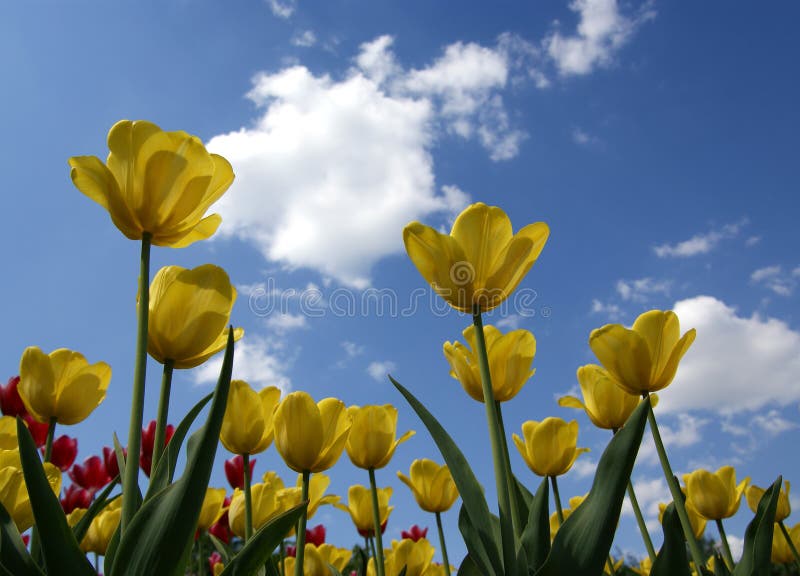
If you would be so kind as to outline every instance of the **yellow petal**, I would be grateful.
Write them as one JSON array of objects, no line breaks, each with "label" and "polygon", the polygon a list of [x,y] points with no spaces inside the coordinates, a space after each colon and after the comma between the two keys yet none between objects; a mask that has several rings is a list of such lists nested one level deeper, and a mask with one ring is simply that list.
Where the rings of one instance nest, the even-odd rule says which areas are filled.
[{"label": "yellow petal", "polygon": [[256,450],[264,435],[265,423],[258,394],[243,380],[232,380],[220,433],[220,439],[227,450],[235,454],[252,454]]},{"label": "yellow petal", "polygon": [[27,347],[23,353],[20,363],[20,381],[18,387],[18,391],[27,411],[35,417],[39,422],[48,422],[55,414],[56,395],[55,378],[49,356],[37,347]]},{"label": "yellow petal", "polygon": [[490,275],[495,262],[511,240],[513,236],[510,219],[502,209],[481,203],[469,205],[455,220],[451,234],[462,250],[466,260],[471,266],[474,272],[474,278],[473,282],[477,288],[486,288],[486,282]]},{"label": "yellow petal", "polygon": [[649,390],[651,369],[650,351],[646,342],[636,331],[628,330],[618,324],[604,326],[591,332],[589,342],[590,346],[600,362],[603,366],[625,390],[631,394],[640,394]]},{"label": "yellow petal", "polygon": [[299,391],[288,394],[278,406],[274,414],[275,446],[285,463],[293,470],[297,472],[311,471],[318,459],[323,445],[323,423],[319,409],[310,396],[306,392]]}]

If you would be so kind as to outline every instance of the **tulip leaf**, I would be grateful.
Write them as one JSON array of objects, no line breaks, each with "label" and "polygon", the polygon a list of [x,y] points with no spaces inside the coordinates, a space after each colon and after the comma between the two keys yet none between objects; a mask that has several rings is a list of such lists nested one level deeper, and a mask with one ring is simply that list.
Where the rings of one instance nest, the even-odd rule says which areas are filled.
[{"label": "tulip leaf", "polygon": [[200,400],[189,412],[175,429],[173,434],[156,466],[151,475],[150,482],[144,500],[149,499],[172,482],[179,453],[189,429],[201,411],[212,398],[213,392]]},{"label": "tulip leaf", "polygon": [[476,563],[472,559],[471,555],[467,555],[464,559],[459,567],[457,572],[457,576],[481,576],[482,574]]},{"label": "tulip leaf", "polygon": [[227,546],[217,537],[210,533],[206,533],[206,535],[216,551],[221,556],[223,564],[225,564],[229,561],[230,555]]},{"label": "tulip leaf", "polygon": [[122,535],[116,551],[111,576],[148,576],[155,574],[172,575],[181,567],[185,549],[192,540],[205,496],[212,469],[230,386],[233,358],[233,331],[231,328],[219,379],[205,424],[193,434],[188,443],[187,462],[184,472],[180,479],[160,491],[144,503]]},{"label": "tulip leaf", "polygon": [[[465,505],[462,500],[462,504],[459,511],[458,525],[469,554],[472,558],[473,562],[479,567],[484,566],[491,566],[491,560],[481,542],[481,535],[475,526],[471,521]],[[498,516],[490,515],[492,532],[495,542],[500,540],[499,520]],[[497,571],[498,575],[503,574],[503,571]]]},{"label": "tulip leaf", "polygon": [[2,504],[0,504],[0,567],[8,574],[19,576],[43,576],[43,573],[33,560],[24,543],[14,522]]},{"label": "tulip leaf", "polygon": [[664,537],[663,543],[650,572],[650,576],[691,576],[686,548],[686,541],[674,503],[669,503],[664,512],[662,522]]},{"label": "tulip leaf", "polygon": [[436,443],[450,471],[463,502],[462,511],[467,517],[463,523],[459,516],[459,527],[467,525],[467,532],[462,531],[467,548],[473,560],[484,575],[503,574],[503,565],[499,551],[499,537],[490,531],[493,524],[489,510],[481,487],[461,450],[433,415],[405,388],[390,375],[391,382],[405,398],[418,415]]},{"label": "tulip leaf", "polygon": [[520,545],[526,552],[528,570],[534,574],[544,563],[550,551],[551,542],[550,537],[549,510],[549,483],[546,476],[542,480],[530,505],[527,522],[520,539]]},{"label": "tulip leaf", "polygon": [[80,548],[67,521],[60,503],[47,478],[34,441],[24,421],[17,417],[17,434],[21,463],[35,521],[41,540],[41,546],[48,574],[95,575],[93,568]]},{"label": "tulip leaf", "polygon": [[714,554],[714,571],[712,572],[703,566],[702,569],[704,576],[731,576],[731,573],[726,564],[724,560],[720,554]]},{"label": "tulip leaf", "polygon": [[591,490],[581,505],[576,508],[559,529],[554,539],[549,556],[536,576],[556,576],[566,574],[573,576],[591,576],[602,574],[613,540],[627,486],[642,437],[650,404],[648,400],[643,400],[629,418],[622,430],[616,434],[608,445],[599,461]]},{"label": "tulip leaf", "polygon": [[768,576],[771,572],[771,554],[774,520],[783,477],[779,476],[770,488],[765,491],[759,502],[755,516],[746,529],[742,557],[733,571],[733,576]]},{"label": "tulip leaf", "polygon": [[296,526],[298,520],[309,503],[306,501],[275,517],[257,531],[245,544],[233,559],[226,565],[222,573],[223,576],[249,576],[265,566],[272,554],[292,528]]},{"label": "tulip leaf", "polygon": [[72,530],[75,537],[76,541],[80,543],[88,530],[92,521],[110,502],[119,497],[119,495],[107,500],[108,496],[118,482],[120,477],[118,476],[108,484],[101,493],[97,496],[79,522],[74,526]]}]

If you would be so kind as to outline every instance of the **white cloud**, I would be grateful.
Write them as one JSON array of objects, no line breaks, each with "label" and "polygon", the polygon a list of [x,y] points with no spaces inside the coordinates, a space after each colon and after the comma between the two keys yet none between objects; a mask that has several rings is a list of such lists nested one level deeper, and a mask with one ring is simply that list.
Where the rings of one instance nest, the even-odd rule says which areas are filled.
[{"label": "white cloud", "polygon": [[787,296],[791,295],[796,285],[797,268],[790,273],[785,273],[780,265],[773,265],[771,266],[763,267],[756,270],[751,274],[750,278],[753,283],[759,284],[767,288],[776,294],[783,296]]},{"label": "white cloud", "polygon": [[666,280],[655,280],[649,276],[644,278],[629,280],[619,280],[616,285],[616,291],[624,301],[645,302],[654,294],[668,295],[671,284],[671,282]]},{"label": "white cloud", "polygon": [[586,478],[593,477],[596,471],[597,466],[597,462],[584,456],[575,461],[571,469],[571,474],[578,478]]},{"label": "white cloud", "polygon": [[581,145],[588,145],[593,141],[593,137],[589,135],[586,131],[578,127],[575,127],[572,132],[572,138],[575,143]]},{"label": "white cloud", "polygon": [[610,320],[616,320],[620,318],[622,314],[621,308],[617,304],[604,303],[597,299],[593,299],[591,306],[591,314],[598,314],[607,316]]},{"label": "white cloud", "polygon": [[681,362],[676,378],[661,397],[657,410],[672,413],[695,409],[702,409],[726,415],[758,410],[768,405],[781,406],[797,403],[800,399],[800,333],[792,329],[784,321],[755,314],[749,317],[738,315],[735,309],[710,296],[698,296],[675,303],[674,310],[680,319],[682,331],[695,327],[697,331],[696,340]]},{"label": "white cloud", "polygon": [[747,247],[751,247],[756,245],[760,243],[761,241],[761,236],[757,236],[753,235],[755,236],[751,236],[746,239],[745,244]]},{"label": "white cloud", "polygon": [[791,275],[796,278],[799,277],[800,277],[800,266],[796,267],[792,270]]},{"label": "white cloud", "polygon": [[521,315],[517,314],[509,314],[495,321],[494,325],[498,328],[506,330],[515,330],[519,329],[524,319]]},{"label": "white cloud", "polygon": [[276,332],[282,334],[292,330],[302,329],[308,327],[306,315],[300,314],[296,314],[281,312],[268,316],[266,323],[267,327]]},{"label": "white cloud", "polygon": [[382,383],[386,378],[388,374],[396,368],[396,364],[391,361],[374,361],[367,368],[367,373],[375,380]]},{"label": "white cloud", "polygon": [[292,16],[296,8],[297,0],[266,0],[267,4],[274,15],[280,18],[287,19]]},{"label": "white cloud", "polygon": [[727,534],[727,540],[731,551],[731,555],[736,562],[740,561],[743,551],[744,543],[744,539],[740,537],[731,534]]},{"label": "white cloud", "polygon": [[[654,478],[642,478],[634,479],[633,484],[635,494],[641,510],[646,519],[654,519],[657,521],[659,513],[658,503],[668,503],[672,501],[671,493],[663,477],[656,477]],[[633,515],[633,509],[629,499],[625,497],[622,507],[622,515]]]},{"label": "white cloud", "polygon": [[690,257],[711,252],[722,240],[735,238],[747,223],[747,219],[743,219],[738,222],[725,225],[718,229],[714,229],[704,234],[698,234],[687,240],[672,244],[665,243],[654,247],[653,249],[656,255],[661,258],[674,257]]},{"label": "white cloud", "polygon": [[761,282],[775,277],[781,274],[781,267],[776,265],[756,269],[751,275],[751,280],[754,282]]},{"label": "white cloud", "polygon": [[570,10],[578,14],[579,20],[575,35],[564,36],[558,29],[551,33],[544,41],[544,47],[554,62],[560,74],[565,76],[589,74],[596,66],[608,66],[613,60],[616,53],[643,23],[655,17],[655,12],[648,1],[636,13],[629,15],[622,14],[616,0],[574,0],[569,6]]},{"label": "white cloud", "polygon": [[305,30],[303,31],[299,31],[293,35],[290,41],[292,45],[300,47],[311,47],[315,45],[317,41],[316,36],[312,30]]},{"label": "white cloud", "polygon": [[[269,386],[275,386],[279,388],[285,393],[291,389],[291,381],[287,373],[293,360],[284,356],[279,348],[275,346],[273,339],[248,334],[236,343],[234,351],[233,378],[247,381],[253,387],[257,389]],[[223,355],[219,354],[195,370],[192,374],[196,385],[216,385],[222,365]]]},{"label": "white cloud", "polygon": [[[710,421],[683,413],[677,415],[677,422],[673,423],[673,418],[659,418],[659,429],[663,443],[668,451],[695,445],[702,441],[701,429]],[[659,461],[652,436],[646,435],[642,443],[637,458],[641,462],[653,465]],[[660,412],[663,395],[659,393],[659,403],[656,410]]]},{"label": "white cloud", "polygon": [[798,427],[797,423],[788,420],[782,417],[778,411],[773,409],[764,414],[758,414],[752,418],[752,425],[759,428],[771,436],[776,436],[790,430]]},{"label": "white cloud", "polygon": [[340,343],[348,358],[354,358],[363,354],[366,348],[362,345],[359,345],[351,341],[343,341]]}]

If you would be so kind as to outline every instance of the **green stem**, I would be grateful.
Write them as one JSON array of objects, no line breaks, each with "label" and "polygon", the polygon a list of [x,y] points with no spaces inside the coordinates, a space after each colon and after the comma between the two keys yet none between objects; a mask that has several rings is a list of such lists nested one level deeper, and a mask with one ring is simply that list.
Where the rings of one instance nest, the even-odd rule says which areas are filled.
[{"label": "green stem", "polygon": [[[375,544],[374,538],[368,538],[369,548],[370,552],[371,550],[372,557],[377,567],[377,558]],[[365,572],[366,574],[366,570],[365,568]]]},{"label": "green stem", "polygon": [[515,501],[515,492],[509,489],[510,483],[510,472],[507,468],[503,456],[503,440],[497,408],[494,398],[482,319],[480,311],[476,311],[473,315],[480,372],[488,426],[492,449],[496,487],[500,516],[501,535],[505,572],[512,573],[516,560],[518,529],[514,525],[514,517],[512,510],[516,508]]},{"label": "green stem", "polygon": [[556,507],[557,515],[559,522],[559,527],[563,524],[564,520],[563,510],[558,487],[557,480],[555,476],[549,476],[551,483],[553,491]]},{"label": "green stem", "polygon": [[138,483],[139,468],[136,464],[141,450],[141,434],[144,408],[147,355],[149,300],[149,279],[151,236],[146,232],[142,234],[138,296],[139,294],[136,349],[130,424],[129,422],[128,448],[129,460],[126,466],[123,481],[122,506],[120,534],[123,534],[135,515],[139,504],[138,499],[139,490]]},{"label": "green stem", "polygon": [[728,569],[732,571],[734,568],[734,562],[727,538],[721,519],[718,519],[715,521],[717,526],[721,540],[723,555],[725,559],[726,564],[728,565]]},{"label": "green stem", "polygon": [[450,567],[445,541],[440,511],[435,513],[436,518],[438,533],[439,537],[443,563],[445,567],[445,571],[448,576],[451,572]]},{"label": "green stem", "polygon": [[280,575],[285,576],[285,564],[286,550],[285,541],[281,539],[280,548]]},{"label": "green stem", "polygon": [[252,496],[250,470],[249,462],[250,454],[243,454],[244,477],[245,507],[245,536],[244,541],[247,542],[252,536],[253,531],[252,512]]},{"label": "green stem", "polygon": [[784,537],[795,558],[795,563],[800,571],[800,554],[794,544],[788,531],[785,526],[784,521],[779,521],[778,523]]},{"label": "green stem", "polygon": [[151,473],[155,471],[157,464],[165,450],[166,436],[172,376],[174,367],[174,360],[167,359],[164,363],[158,409],[151,468]]},{"label": "green stem", "polygon": [[496,409],[498,417],[498,421],[502,443],[503,457],[508,483],[507,487],[510,497],[512,525],[514,530],[514,534],[519,537],[524,529],[524,525],[520,517],[520,511],[516,500],[517,492],[516,481],[511,468],[510,457],[502,410],[502,404],[496,401]]},{"label": "green stem", "polygon": [[48,431],[45,448],[44,462],[50,462],[52,455],[52,448],[54,440],[56,426],[57,420],[55,417],[52,417],[49,422]]},{"label": "green stem", "polygon": [[[303,571],[304,553],[307,519],[307,505],[304,509],[298,522],[296,546],[295,576],[303,576]],[[302,502],[307,502],[309,492],[310,474],[309,470],[302,473]]]},{"label": "green stem", "polygon": [[369,475],[372,500],[373,522],[375,533],[375,554],[376,572],[377,576],[384,576],[384,563],[380,516],[379,503],[374,468],[368,469]]},{"label": "green stem", "polygon": [[[693,560],[696,566],[704,566],[703,557],[693,531],[685,508],[684,497],[672,470],[660,435],[651,403],[648,406],[648,419],[656,448],[675,507],[677,513]],[[650,395],[646,393],[642,396],[646,398]]]},{"label": "green stem", "polygon": [[641,534],[651,562],[655,562],[656,557],[656,553],[651,539],[636,496],[632,482],[628,481],[627,491],[637,522]]}]

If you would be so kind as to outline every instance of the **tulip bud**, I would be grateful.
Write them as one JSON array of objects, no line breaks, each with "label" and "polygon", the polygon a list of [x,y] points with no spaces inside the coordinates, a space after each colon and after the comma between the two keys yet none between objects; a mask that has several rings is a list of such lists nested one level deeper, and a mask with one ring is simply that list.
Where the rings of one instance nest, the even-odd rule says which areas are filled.
[{"label": "tulip bud", "polygon": [[[156,421],[154,420],[148,424],[147,428],[142,429],[142,435],[140,457],[139,459],[140,467],[149,478],[151,472],[152,460],[154,449],[156,425]],[[167,425],[165,431],[165,440],[164,447],[168,444],[174,433],[174,425]]]},{"label": "tulip bud", "polygon": [[49,424],[36,421],[31,415],[25,414],[23,418],[34,440],[36,446],[39,448],[43,447],[46,443],[47,436],[48,434]]},{"label": "tulip bud", "polygon": [[62,435],[53,442],[50,462],[59,468],[64,472],[68,470],[72,465],[76,458],[78,450],[78,443],[77,438],[71,438],[66,435]]},{"label": "tulip bud", "polygon": [[12,376],[8,381],[6,385],[0,387],[0,410],[4,415],[13,416],[23,416],[27,413],[23,402],[19,395],[17,388],[20,380],[20,376]]},{"label": "tulip bud", "polygon": [[[107,474],[112,478],[113,478],[119,475],[119,463],[114,449],[110,447],[103,447],[103,459]],[[127,449],[123,449],[123,454],[127,459]]]},{"label": "tulip bud", "polygon": [[93,493],[90,491],[73,484],[72,484],[64,491],[64,496],[60,501],[62,508],[67,515],[76,509],[88,509],[92,502],[93,498]]},{"label": "tulip bud", "polygon": [[[224,468],[227,480],[233,489],[244,489],[244,460],[242,455],[237,455],[225,461]],[[249,463],[250,471],[250,478],[253,479],[253,470],[257,459],[251,458]]]},{"label": "tulip bud", "polygon": [[427,537],[428,528],[421,529],[418,525],[414,525],[407,531],[401,531],[401,539],[410,539],[416,542],[417,541]]},{"label": "tulip bud", "polygon": [[94,455],[85,459],[82,465],[74,465],[68,473],[73,482],[93,493],[107,485],[112,479],[108,474],[102,459],[98,456]]},{"label": "tulip bud", "polygon": [[326,531],[325,526],[320,524],[313,528],[306,531],[306,537],[305,542],[308,544],[312,544],[318,547],[325,543]]},{"label": "tulip bud", "polygon": [[214,569],[215,565],[222,563],[222,556],[218,552],[214,551],[208,558],[209,569],[212,575],[214,573]]}]

